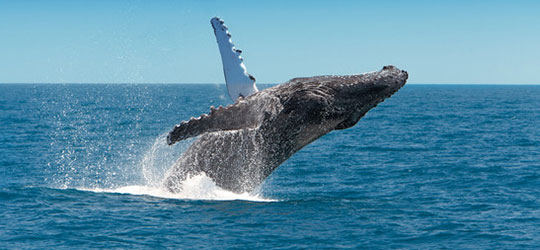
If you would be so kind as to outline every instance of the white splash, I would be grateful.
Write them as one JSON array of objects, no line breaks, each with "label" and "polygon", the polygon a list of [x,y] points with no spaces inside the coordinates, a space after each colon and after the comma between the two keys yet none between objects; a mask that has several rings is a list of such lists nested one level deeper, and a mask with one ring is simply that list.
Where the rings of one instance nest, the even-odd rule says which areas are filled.
[{"label": "white splash", "polygon": [[188,178],[183,184],[183,190],[178,193],[171,193],[165,187],[160,187],[141,185],[134,185],[121,187],[112,189],[100,188],[95,188],[91,189],[85,188],[76,188],[77,190],[104,193],[113,193],[137,195],[145,195],[162,198],[173,199],[198,200],[218,200],[222,201],[233,200],[242,200],[260,202],[272,202],[277,200],[267,199],[255,194],[245,193],[239,194],[228,191],[216,186],[212,179],[203,174]]},{"label": "white splash", "polygon": [[144,186],[156,187],[160,187],[167,171],[176,161],[189,146],[193,140],[188,140],[178,143],[174,146],[170,146],[165,143],[168,132],[166,132],[156,138],[152,146],[145,154],[141,162],[141,173],[144,180]]},{"label": "white splash", "polygon": [[[189,146],[193,140],[189,140],[183,141],[174,146],[167,145],[165,138],[168,133],[164,133],[156,138],[151,148],[147,150],[140,164],[142,181],[142,185],[139,183],[132,185],[128,184],[113,188],[90,188],[86,187],[74,188],[78,190],[105,193],[116,193],[136,195],[145,195],[162,198],[173,199],[204,200],[241,200],[261,202],[270,202],[274,200],[264,198],[257,194],[244,193],[240,194],[225,190],[217,186],[212,179],[203,174],[197,175],[186,179],[182,184],[182,191],[178,193],[172,193],[163,186],[163,181],[167,176],[168,171],[175,163],[180,156]],[[62,188],[69,188],[65,186]]]}]

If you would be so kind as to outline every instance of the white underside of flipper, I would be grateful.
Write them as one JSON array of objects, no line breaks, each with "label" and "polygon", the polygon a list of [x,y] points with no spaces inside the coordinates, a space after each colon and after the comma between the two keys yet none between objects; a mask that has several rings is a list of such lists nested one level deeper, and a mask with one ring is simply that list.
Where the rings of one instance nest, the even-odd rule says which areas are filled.
[{"label": "white underside of flipper", "polygon": [[222,60],[225,79],[229,94],[232,100],[235,101],[240,97],[246,97],[258,91],[257,87],[255,85],[255,78],[249,74],[248,74],[241,55],[241,50],[235,48],[227,27],[220,18],[215,17],[210,20],[216,37]]}]

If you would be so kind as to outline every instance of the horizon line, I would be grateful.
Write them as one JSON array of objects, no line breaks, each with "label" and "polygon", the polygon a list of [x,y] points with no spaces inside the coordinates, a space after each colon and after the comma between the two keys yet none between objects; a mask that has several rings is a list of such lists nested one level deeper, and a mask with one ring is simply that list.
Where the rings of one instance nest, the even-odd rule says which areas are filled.
[{"label": "horizon line", "polygon": [[[93,84],[98,85],[102,84],[103,85],[107,84],[130,85],[130,84],[137,85],[174,85],[227,85],[223,82],[219,83],[206,83],[198,82],[200,83],[178,82],[128,82],[124,83],[120,82],[106,82],[102,83],[96,82],[0,82],[0,85],[29,85],[33,84],[40,85],[54,84],[75,85],[85,85],[83,84],[91,85]],[[407,83],[407,85],[512,85],[516,86],[521,85],[540,85],[540,83]],[[278,85],[286,82],[280,83],[257,83],[263,85]]]}]

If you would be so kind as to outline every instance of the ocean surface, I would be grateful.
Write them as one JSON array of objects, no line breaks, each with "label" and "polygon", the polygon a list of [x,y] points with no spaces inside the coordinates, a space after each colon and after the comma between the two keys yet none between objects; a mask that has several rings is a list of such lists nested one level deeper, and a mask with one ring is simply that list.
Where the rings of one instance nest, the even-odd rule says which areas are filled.
[{"label": "ocean surface", "polygon": [[210,106],[230,104],[224,85],[17,84],[2,84],[0,88],[0,249],[202,249],[507,249],[540,249],[540,86],[462,85],[407,85],[392,97],[371,111],[351,129],[332,132],[304,148],[278,168],[255,193],[235,194],[219,188],[207,177],[198,175],[187,181],[185,190],[178,194],[168,193],[161,188],[161,182],[167,171],[194,139],[168,147],[164,137],[175,124],[208,111]]}]

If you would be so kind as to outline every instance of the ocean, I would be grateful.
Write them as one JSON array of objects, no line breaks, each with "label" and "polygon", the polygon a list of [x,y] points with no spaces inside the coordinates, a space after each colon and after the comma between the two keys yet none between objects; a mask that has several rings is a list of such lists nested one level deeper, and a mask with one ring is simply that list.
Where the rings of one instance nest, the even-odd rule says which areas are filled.
[{"label": "ocean", "polygon": [[254,193],[236,194],[220,189],[206,176],[197,176],[190,179],[181,193],[171,194],[163,190],[161,182],[167,171],[194,139],[167,146],[165,137],[175,124],[209,111],[209,107],[230,104],[224,84],[1,84],[0,88],[0,249],[255,249],[540,249],[540,86],[512,85],[409,85],[368,113],[355,127],[329,133],[301,150],[277,169]]}]

